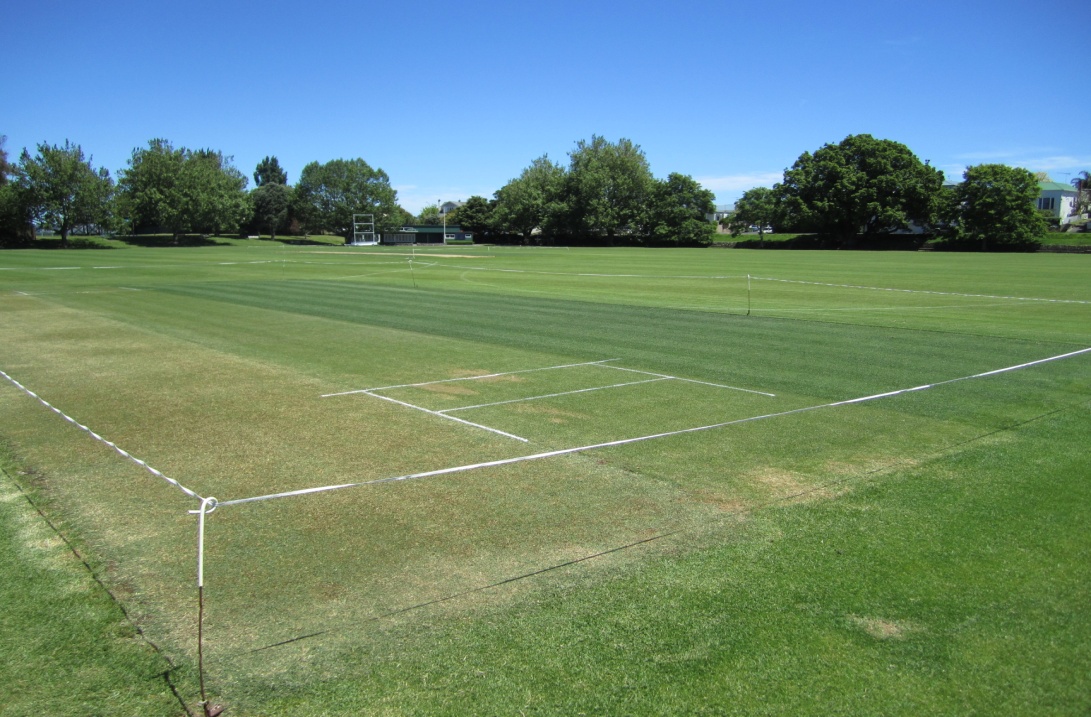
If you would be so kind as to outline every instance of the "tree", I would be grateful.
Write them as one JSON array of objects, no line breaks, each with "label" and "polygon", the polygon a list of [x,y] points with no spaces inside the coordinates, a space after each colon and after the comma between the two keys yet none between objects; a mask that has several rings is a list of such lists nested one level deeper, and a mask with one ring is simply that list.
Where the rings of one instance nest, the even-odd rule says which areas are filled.
[{"label": "tree", "polygon": [[67,141],[63,147],[44,143],[37,145],[37,155],[33,157],[24,148],[18,168],[18,181],[25,204],[35,222],[55,225],[60,233],[62,246],[67,246],[69,233],[77,225],[100,224],[106,221],[114,185],[106,168],[94,169],[89,160],[85,160],[82,148]]},{"label": "tree", "polygon": [[736,201],[733,213],[728,223],[732,236],[736,237],[751,226],[757,226],[759,233],[759,241],[763,241],[765,228],[778,223],[780,208],[777,193],[772,189],[764,187],[757,187],[745,192],[740,199]]},{"label": "tree", "polygon": [[234,231],[250,216],[251,208],[246,190],[247,178],[221,152],[209,149],[198,150],[176,149],[166,139],[152,139],[146,148],[134,149],[128,163],[128,169],[122,171],[119,183],[122,196],[122,203],[129,215],[133,232],[166,229],[176,236],[185,232],[216,233]]},{"label": "tree", "polygon": [[277,157],[273,156],[266,156],[257,166],[253,175],[256,188],[268,184],[274,184],[287,185],[287,172],[281,168]]},{"label": "tree", "polygon": [[464,204],[451,212],[448,216],[448,222],[458,226],[464,231],[474,234],[476,238],[484,238],[493,228],[493,213],[496,203],[488,200],[481,196],[476,195],[470,197]]},{"label": "tree", "polygon": [[862,234],[867,238],[907,228],[910,223],[926,226],[933,223],[944,174],[923,163],[903,144],[862,134],[849,136],[837,145],[827,144],[812,154],[805,152],[785,174],[783,182],[775,188],[790,221],[824,233],[842,236]]},{"label": "tree", "polygon": [[690,176],[672,172],[666,180],[655,180],[643,216],[642,227],[644,232],[651,241],[662,244],[702,245],[711,242],[716,226],[706,217],[715,211],[714,196],[712,192],[704,188]]},{"label": "tree", "polygon": [[304,167],[295,191],[294,207],[296,215],[309,231],[333,231],[349,239],[352,229],[353,213],[373,213],[377,232],[401,226],[403,221],[395,190],[391,187],[388,175],[382,169],[373,169],[361,158],[349,160],[337,159],[324,164],[313,162]]},{"label": "tree", "polygon": [[176,235],[183,232],[195,232],[205,234],[218,234],[234,232],[251,216],[252,209],[246,189],[249,180],[231,164],[231,157],[226,157],[216,150],[204,149],[188,152],[177,186],[178,194],[172,211],[168,212],[168,225]]},{"label": "tree", "polygon": [[438,205],[428,205],[422,209],[421,213],[416,219],[416,223],[424,225],[429,225],[436,226],[442,224],[444,218]]},{"label": "tree", "polygon": [[184,148],[175,150],[169,140],[157,138],[149,141],[147,147],[134,149],[128,161],[128,168],[120,172],[118,185],[121,202],[129,222],[132,233],[159,230],[167,226],[168,218],[178,197],[178,184],[187,152]]},{"label": "tree", "polygon": [[250,195],[253,208],[253,221],[258,228],[267,230],[270,234],[275,241],[277,229],[286,222],[287,216],[293,193],[291,188],[279,183],[267,183],[255,188]]},{"label": "tree", "polygon": [[6,142],[7,137],[3,135],[0,135],[0,186],[6,185],[9,180],[9,175],[11,172],[11,167],[9,163],[7,151],[4,146]]},{"label": "tree", "polygon": [[588,235],[605,235],[612,238],[618,234],[630,230],[637,224],[654,184],[647,160],[639,146],[622,137],[616,144],[594,134],[590,142],[579,141],[575,150],[570,153],[570,166],[566,177],[565,196],[568,212],[567,227],[576,233]]},{"label": "tree", "polygon": [[534,231],[546,227],[558,214],[566,174],[564,168],[552,162],[546,154],[533,161],[517,178],[510,181],[495,193],[495,204],[491,213],[493,226],[502,233],[519,234],[528,240]]},{"label": "tree", "polygon": [[998,164],[983,164],[967,168],[964,174],[964,181],[952,189],[947,209],[948,219],[947,236],[957,242],[979,245],[983,252],[991,246],[1016,248],[1037,246],[1045,236],[1048,224],[1036,209],[1036,200],[1039,194],[1038,182],[1034,174],[1025,169]]},{"label": "tree", "polygon": [[18,184],[8,180],[14,168],[9,163],[7,152],[4,147],[7,137],[0,135],[0,246],[20,244],[33,238],[33,231],[30,214],[25,197]]},{"label": "tree", "polygon": [[1071,182],[1077,191],[1075,214],[1083,214],[1091,209],[1091,174],[1087,171],[1081,171]]}]

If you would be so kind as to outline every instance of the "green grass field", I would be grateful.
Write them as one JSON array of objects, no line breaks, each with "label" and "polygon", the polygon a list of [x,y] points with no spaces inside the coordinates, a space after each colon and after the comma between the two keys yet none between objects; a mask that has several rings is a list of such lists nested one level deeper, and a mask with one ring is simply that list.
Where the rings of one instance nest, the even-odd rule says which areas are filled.
[{"label": "green grass field", "polygon": [[[1091,256],[451,247],[427,249],[294,246],[245,240],[220,246],[0,252],[0,369],[53,406],[194,492],[222,502],[207,518],[205,654],[208,695],[237,714],[1085,714],[1091,707],[1090,489],[1091,367],[1091,348]],[[15,526],[19,484],[74,544],[160,655],[118,626],[117,609],[91,586],[70,599],[88,618],[51,641],[48,608],[9,585],[35,632],[2,622],[5,643],[25,643],[25,657],[0,665],[10,676],[59,649],[71,654],[99,630],[100,685],[36,671],[10,714],[38,714],[46,696],[65,692],[70,714],[83,714],[127,674],[143,714],[181,714],[162,673],[191,707],[196,703],[196,502],[4,381],[0,386],[0,434],[6,446],[3,521]],[[41,574],[30,540],[13,528],[5,533],[14,574]],[[248,502],[243,499],[346,484],[354,487]]]}]

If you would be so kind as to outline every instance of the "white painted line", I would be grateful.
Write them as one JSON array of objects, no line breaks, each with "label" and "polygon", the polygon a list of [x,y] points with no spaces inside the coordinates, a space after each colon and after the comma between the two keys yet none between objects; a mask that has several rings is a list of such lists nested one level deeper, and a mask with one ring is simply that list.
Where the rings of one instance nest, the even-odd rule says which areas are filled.
[{"label": "white painted line", "polygon": [[487,426],[475,423],[439,412],[385,396],[364,391],[364,394],[377,398],[443,418],[494,433],[523,442],[529,443],[528,439]]},{"label": "white painted line", "polygon": [[659,377],[638,381],[620,383],[607,386],[594,387],[536,396],[514,399],[482,404],[439,410],[438,413],[445,414],[450,412],[467,410],[536,400],[596,391],[668,380],[671,377]]},{"label": "white painted line", "polygon": [[1091,347],[1081,350],[991,371],[935,383],[847,400],[805,407],[691,428],[650,435],[491,461],[360,482],[318,487],[219,502],[219,506],[233,505],[337,490],[341,489],[439,476],[548,458],[697,432],[717,429],[723,427],[875,400],[930,388],[960,381],[985,377],[1022,369],[1091,352]]},{"label": "white painted line", "polygon": [[669,379],[732,390],[757,394],[776,398],[775,394],[744,388],[685,378],[617,366],[605,365],[602,367],[607,368],[643,374]]},{"label": "white painted line", "polygon": [[78,428],[88,433],[91,437],[115,450],[118,454],[142,467],[150,473],[162,479],[178,488],[188,496],[204,501],[202,497],[176,480],[167,476],[144,461],[134,456],[121,448],[116,444],[104,438],[89,428],[63,412],[20,383],[5,372],[0,369],[0,375],[28,395],[35,399],[44,406]]},{"label": "white painted line", "polygon": [[354,390],[336,393],[324,394],[320,397],[329,397],[403,388],[418,387],[443,383],[477,380],[517,374],[576,367],[600,364],[611,361],[616,361],[621,359],[607,359],[598,361],[562,365],[489,374],[447,379],[415,383]]}]

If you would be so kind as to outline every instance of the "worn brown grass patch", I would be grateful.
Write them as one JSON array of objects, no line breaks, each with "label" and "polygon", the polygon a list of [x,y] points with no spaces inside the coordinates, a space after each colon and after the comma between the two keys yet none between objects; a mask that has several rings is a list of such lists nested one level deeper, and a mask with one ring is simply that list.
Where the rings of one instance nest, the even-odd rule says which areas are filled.
[{"label": "worn brown grass patch", "polygon": [[851,615],[847,618],[856,627],[862,630],[872,637],[879,640],[902,639],[911,628],[907,623],[870,617]]},{"label": "worn brown grass patch", "polygon": [[455,395],[462,396],[477,395],[479,392],[461,384],[441,383],[420,386],[419,388],[432,393],[444,395]]}]

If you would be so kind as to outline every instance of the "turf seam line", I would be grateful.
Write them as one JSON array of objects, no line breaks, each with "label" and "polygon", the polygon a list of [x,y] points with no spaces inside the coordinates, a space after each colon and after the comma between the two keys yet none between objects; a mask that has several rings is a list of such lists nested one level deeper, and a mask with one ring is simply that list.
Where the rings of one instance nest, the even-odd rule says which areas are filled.
[{"label": "turf seam line", "polygon": [[[668,537],[686,532],[682,529],[678,529],[588,555],[545,567],[531,572],[511,577],[492,583],[391,611],[368,618],[365,622],[375,622],[419,609],[446,602],[470,595],[489,590],[522,580],[532,578],[553,571],[656,541]],[[324,634],[331,631],[322,630],[250,650],[247,654],[251,654]]]},{"label": "turf seam line", "polygon": [[744,418],[703,426],[650,435],[540,453],[390,477],[358,482],[310,488],[218,502],[219,507],[338,490],[346,488],[412,480],[464,472],[484,468],[495,467],[583,452],[601,448],[614,447],[668,437],[716,429],[723,427],[818,410],[862,403],[925,390],[961,381],[992,376],[1084,354],[1091,353],[1091,346],[1080,350],[1021,364],[963,377],[851,399]]},{"label": "turf seam line", "polygon": [[[898,468],[913,468],[916,464],[903,459],[889,464],[814,486],[790,495],[780,497],[737,510],[729,511],[728,515],[739,517],[751,515],[766,509],[793,502],[797,499],[834,487],[868,480],[877,475]],[[570,561],[529,573],[428,601],[369,618],[373,622],[421,608],[448,601],[503,585],[514,581],[536,576],[553,570],[672,535],[691,532],[691,529],[680,529],[667,533],[592,555]],[[926,456],[926,460],[941,457],[960,447],[974,443],[999,433],[1015,430],[1023,426],[1071,409],[1060,408],[987,432],[945,447]],[[329,629],[302,635],[250,650],[246,654],[251,654],[329,633]]]},{"label": "turf seam line", "polygon": [[123,457],[143,468],[151,474],[160,478],[173,485],[192,498],[203,501],[204,498],[175,479],[168,476],[151,466],[147,463],[121,448],[116,444],[103,437],[54,406],[29,389],[5,372],[0,369],[0,375],[22,391],[73,425],[89,434],[94,439],[110,447]]},{"label": "turf seam line", "polygon": [[764,281],[829,287],[891,292],[972,298],[979,298],[1034,302],[1080,304],[1084,305],[1091,304],[1091,301],[1067,299],[1052,299],[1033,297],[1025,297],[936,291],[932,290],[910,289],[843,284],[753,276],[752,279]]},{"label": "turf seam line", "polygon": [[170,673],[177,667],[167,654],[145,634],[138,623],[134,621],[122,602],[103,581],[75,545],[34,500],[28,491],[4,467],[0,466],[0,471],[19,491],[27,502],[38,514],[48,527],[65,545],[73,555],[82,565],[93,580],[105,593],[120,612],[124,619],[141,639],[146,644],[167,663],[169,668],[160,674],[173,695],[189,716],[193,717],[193,714],[173,683]]}]

